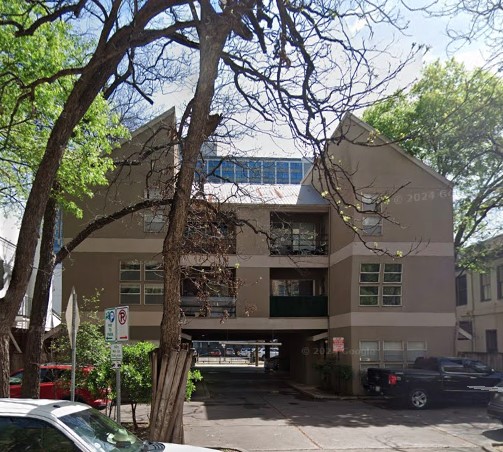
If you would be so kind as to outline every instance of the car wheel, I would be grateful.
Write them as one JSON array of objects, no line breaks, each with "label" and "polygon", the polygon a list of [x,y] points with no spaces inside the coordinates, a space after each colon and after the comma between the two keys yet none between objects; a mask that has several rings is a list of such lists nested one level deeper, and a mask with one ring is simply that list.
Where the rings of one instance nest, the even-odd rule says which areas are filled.
[{"label": "car wheel", "polygon": [[425,390],[421,389],[415,389],[410,392],[409,397],[409,402],[411,407],[415,409],[425,409],[429,404],[429,398],[428,394]]}]

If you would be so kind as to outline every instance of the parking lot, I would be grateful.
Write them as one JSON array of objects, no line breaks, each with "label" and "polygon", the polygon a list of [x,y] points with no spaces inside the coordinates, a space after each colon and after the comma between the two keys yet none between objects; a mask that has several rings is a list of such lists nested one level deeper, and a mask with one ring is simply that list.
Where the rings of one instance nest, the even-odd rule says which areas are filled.
[{"label": "parking lot", "polygon": [[289,386],[285,378],[276,373],[269,374],[249,366],[235,367],[201,367],[206,383],[199,389],[192,402],[186,403],[184,420],[186,441],[191,444],[218,447],[232,447],[252,451],[354,451],[468,451],[494,450],[494,444],[503,443],[503,429],[500,423],[489,418],[483,405],[460,404],[436,407],[426,411],[392,408],[378,400],[316,400],[307,397]]}]

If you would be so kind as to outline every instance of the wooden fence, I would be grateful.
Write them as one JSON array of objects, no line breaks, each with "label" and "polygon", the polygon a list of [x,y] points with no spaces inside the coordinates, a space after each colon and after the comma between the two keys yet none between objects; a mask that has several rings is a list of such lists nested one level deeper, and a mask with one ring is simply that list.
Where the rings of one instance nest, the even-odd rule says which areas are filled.
[{"label": "wooden fence", "polygon": [[476,352],[459,352],[459,356],[481,361],[488,365],[496,370],[503,371],[503,353],[498,353]]}]

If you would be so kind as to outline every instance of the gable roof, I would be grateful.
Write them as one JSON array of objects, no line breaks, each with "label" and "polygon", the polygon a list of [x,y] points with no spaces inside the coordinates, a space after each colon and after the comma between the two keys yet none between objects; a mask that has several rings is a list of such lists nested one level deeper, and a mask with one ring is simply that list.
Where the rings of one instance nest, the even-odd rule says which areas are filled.
[{"label": "gable roof", "polygon": [[131,138],[125,141],[129,141],[142,133],[147,130],[154,128],[158,124],[162,122],[167,119],[170,119],[170,115],[173,117],[172,121],[175,125],[176,122],[175,107],[171,107],[171,108],[152,119],[150,121],[136,129],[131,133]]},{"label": "gable roof", "polygon": [[374,128],[350,112],[346,112],[336,129],[332,135],[332,139],[337,137],[337,132],[341,130],[344,125],[349,125],[353,123],[359,126],[370,133],[374,134],[386,145],[392,148],[396,152],[442,183],[452,188],[453,183],[420,160],[404,151],[398,144],[391,142],[391,140],[382,134],[381,134]]}]

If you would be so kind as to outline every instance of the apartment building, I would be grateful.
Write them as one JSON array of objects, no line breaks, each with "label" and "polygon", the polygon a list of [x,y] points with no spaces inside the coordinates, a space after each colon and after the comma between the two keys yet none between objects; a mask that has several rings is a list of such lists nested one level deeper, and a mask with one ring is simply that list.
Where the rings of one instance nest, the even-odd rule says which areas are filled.
[{"label": "apartment building", "polygon": [[[340,124],[324,154],[327,164],[305,169],[302,183],[277,184],[258,181],[256,170],[260,158],[253,158],[255,171],[240,175],[240,184],[232,183],[221,173],[213,180],[215,165],[200,165],[194,196],[203,196],[216,204],[225,200],[224,208],[238,219],[239,226],[230,226],[218,221],[209,221],[198,243],[203,243],[205,234],[219,237],[226,247],[225,267],[235,284],[218,284],[208,277],[213,260],[196,246],[184,256],[181,265],[186,270],[180,288],[184,335],[198,341],[278,341],[282,365],[300,382],[318,383],[320,376],[314,364],[332,356],[355,369],[352,392],[360,392],[359,373],[370,366],[405,366],[419,356],[453,354],[456,326],[452,229],[452,190],[448,181],[394,145],[387,144],[367,125],[349,113]],[[98,231],[79,246],[64,263],[63,282],[63,299],[67,299],[73,285],[81,296],[90,295],[101,289],[101,308],[125,305],[130,306],[130,333],[132,340],[158,340],[163,295],[161,253],[166,211],[158,208],[151,211],[134,213]],[[89,220],[135,201],[157,195],[176,171],[179,153],[169,145],[169,131],[176,123],[173,109],[140,129],[116,154],[116,158],[140,162],[138,156],[149,155],[149,165],[130,164],[111,175],[112,186],[101,191],[83,207],[84,219],[65,218],[64,237],[69,241]],[[343,215],[351,215],[360,226],[361,238],[340,218],[337,202],[330,197],[332,178],[323,173],[334,160],[350,175],[343,188],[352,204],[365,203],[369,214],[359,214],[348,208]],[[207,288],[204,310],[196,293],[203,285]],[[274,181],[284,180],[284,166],[276,165]],[[197,234],[188,223],[187,238]],[[383,211],[381,216],[374,213],[376,202]],[[339,347],[343,344],[344,351],[334,352],[334,343]],[[145,152],[147,143],[156,152]],[[156,173],[160,181],[153,182]]]},{"label": "apartment building", "polygon": [[[16,369],[22,366],[22,355],[30,322],[30,318],[39,254],[39,250],[37,246],[34,262],[33,271],[29,281],[27,289],[11,330],[10,335],[10,348],[11,368]],[[8,289],[12,273],[20,228],[20,219],[14,215],[8,215],[3,212],[0,215],[0,297],[4,296]],[[52,280],[48,310],[48,314],[46,319],[44,340],[52,336],[61,322],[60,311],[61,313],[61,278],[60,273],[57,268]]]},{"label": "apartment building", "polygon": [[503,352],[503,253],[501,252],[503,243],[503,234],[484,242],[490,249],[486,268],[482,272],[466,271],[458,274],[456,278],[456,313],[458,324],[458,328],[456,348],[458,352],[466,352],[489,353]]}]

